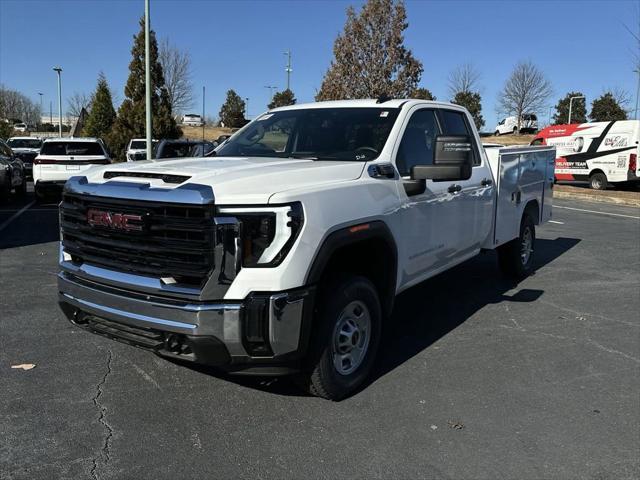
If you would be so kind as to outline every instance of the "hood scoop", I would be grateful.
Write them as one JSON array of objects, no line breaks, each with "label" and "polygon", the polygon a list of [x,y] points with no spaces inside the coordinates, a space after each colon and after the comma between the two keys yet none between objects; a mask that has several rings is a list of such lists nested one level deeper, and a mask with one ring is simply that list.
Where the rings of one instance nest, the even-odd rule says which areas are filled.
[{"label": "hood scoop", "polygon": [[119,177],[140,178],[158,179],[168,184],[178,184],[183,183],[190,179],[190,176],[145,172],[119,171],[106,171],[103,176],[104,179],[110,179]]}]

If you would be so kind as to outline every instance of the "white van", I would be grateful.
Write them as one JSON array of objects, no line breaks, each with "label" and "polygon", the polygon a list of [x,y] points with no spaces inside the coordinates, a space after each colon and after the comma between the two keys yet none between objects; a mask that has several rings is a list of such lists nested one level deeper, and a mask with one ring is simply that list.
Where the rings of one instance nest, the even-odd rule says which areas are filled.
[{"label": "white van", "polygon": [[203,120],[201,115],[195,114],[185,114],[182,119],[182,124],[186,126],[202,126],[203,124]]},{"label": "white van", "polygon": [[[518,133],[518,125],[517,116],[511,116],[503,119],[497,124],[494,131],[494,135],[497,136],[504,134],[513,134]],[[536,133],[538,129],[538,122],[535,114],[523,114],[521,118],[520,127],[520,133]]]},{"label": "white van", "polygon": [[71,177],[79,174],[96,165],[110,164],[111,160],[101,139],[93,138],[52,138],[44,140],[40,152],[33,162],[33,174],[34,188],[37,200],[42,200],[49,194],[60,193],[66,181]]},{"label": "white van", "polygon": [[625,120],[622,121],[599,122],[550,126],[542,130],[530,144],[535,145],[550,145],[556,147],[557,156],[555,168],[555,179],[562,181],[588,181],[592,189],[603,190],[611,183],[640,182],[640,174],[637,160],[639,152],[640,130],[640,120]]}]

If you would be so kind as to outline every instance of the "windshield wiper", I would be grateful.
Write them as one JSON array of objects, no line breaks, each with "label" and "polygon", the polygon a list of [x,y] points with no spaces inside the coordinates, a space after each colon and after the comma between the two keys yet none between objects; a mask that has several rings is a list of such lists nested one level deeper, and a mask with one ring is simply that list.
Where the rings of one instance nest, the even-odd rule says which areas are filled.
[{"label": "windshield wiper", "polygon": [[287,158],[294,159],[316,160],[318,160],[318,157],[314,156],[298,154],[292,154],[287,157]]}]

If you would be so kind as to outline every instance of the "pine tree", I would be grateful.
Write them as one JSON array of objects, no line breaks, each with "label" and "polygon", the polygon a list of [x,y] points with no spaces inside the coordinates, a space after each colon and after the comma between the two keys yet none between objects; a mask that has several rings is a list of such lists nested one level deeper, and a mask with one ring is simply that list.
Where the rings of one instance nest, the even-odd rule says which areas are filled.
[{"label": "pine tree", "polygon": [[606,92],[600,97],[592,102],[590,117],[592,121],[609,121],[624,120],[628,119],[627,114],[620,104],[616,100],[614,96],[611,92]]},{"label": "pine tree", "polygon": [[422,65],[404,45],[403,31],[407,28],[406,11],[403,1],[383,0],[368,0],[358,14],[351,6],[347,10],[347,18],[343,33],[336,38],[333,49],[334,58],[324,78],[320,89],[316,97],[317,101],[363,98],[376,98],[386,95],[396,98],[410,97],[418,85],[423,69]]},{"label": "pine tree", "polygon": [[[117,158],[123,158],[126,145],[131,138],[142,137],[146,136],[145,91],[145,60],[144,17],[140,21],[140,31],[134,38],[134,43],[131,51],[132,57],[129,67],[130,73],[125,88],[125,98],[118,111],[118,116],[109,139],[110,146]],[[158,48],[155,33],[152,29],[150,33],[150,68],[152,89],[151,94],[152,116],[152,137],[157,139],[178,138],[183,135],[173,116],[168,93],[165,85],[162,68],[158,60]]]},{"label": "pine tree", "polygon": [[96,89],[92,97],[92,106],[85,125],[83,133],[88,136],[101,138],[105,137],[110,133],[116,118],[116,113],[113,105],[111,93],[105,75],[101,72],[99,75]]},{"label": "pine tree", "polygon": [[285,89],[284,91],[280,92],[276,92],[271,101],[268,105],[268,109],[271,109],[284,106],[292,105],[296,104],[297,101],[295,97],[293,92],[289,89]]},{"label": "pine tree", "polygon": [[[553,124],[558,125],[567,124],[569,119],[568,120],[570,101],[571,97],[585,96],[580,92],[569,92],[562,98],[558,102],[555,107],[556,111],[553,117]],[[571,123],[587,123],[586,106],[586,101],[583,97],[582,99],[575,99],[571,104]]]},{"label": "pine tree", "polygon": [[485,122],[481,113],[482,108],[481,103],[481,97],[479,93],[466,91],[459,91],[452,100],[452,103],[465,107],[470,113],[478,130],[481,130],[485,123]]},{"label": "pine tree", "polygon": [[244,126],[247,122],[245,115],[245,103],[239,95],[232,89],[227,92],[226,102],[222,106],[219,115],[221,123],[223,123],[225,127],[232,128],[238,128]]},{"label": "pine tree", "polygon": [[413,93],[409,96],[414,99],[420,99],[425,100],[434,101],[437,99],[436,98],[429,89],[425,88],[417,88],[412,92]]}]

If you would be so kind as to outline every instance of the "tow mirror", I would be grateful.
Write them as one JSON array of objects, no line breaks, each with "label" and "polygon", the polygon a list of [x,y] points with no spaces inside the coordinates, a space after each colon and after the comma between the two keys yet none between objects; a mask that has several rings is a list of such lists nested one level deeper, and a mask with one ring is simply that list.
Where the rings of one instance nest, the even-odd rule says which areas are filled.
[{"label": "tow mirror", "polygon": [[432,165],[416,165],[411,168],[411,179],[418,180],[430,179],[434,181],[443,181],[466,180],[471,177],[472,169],[472,144],[469,136],[441,136],[436,136],[434,157]]}]

